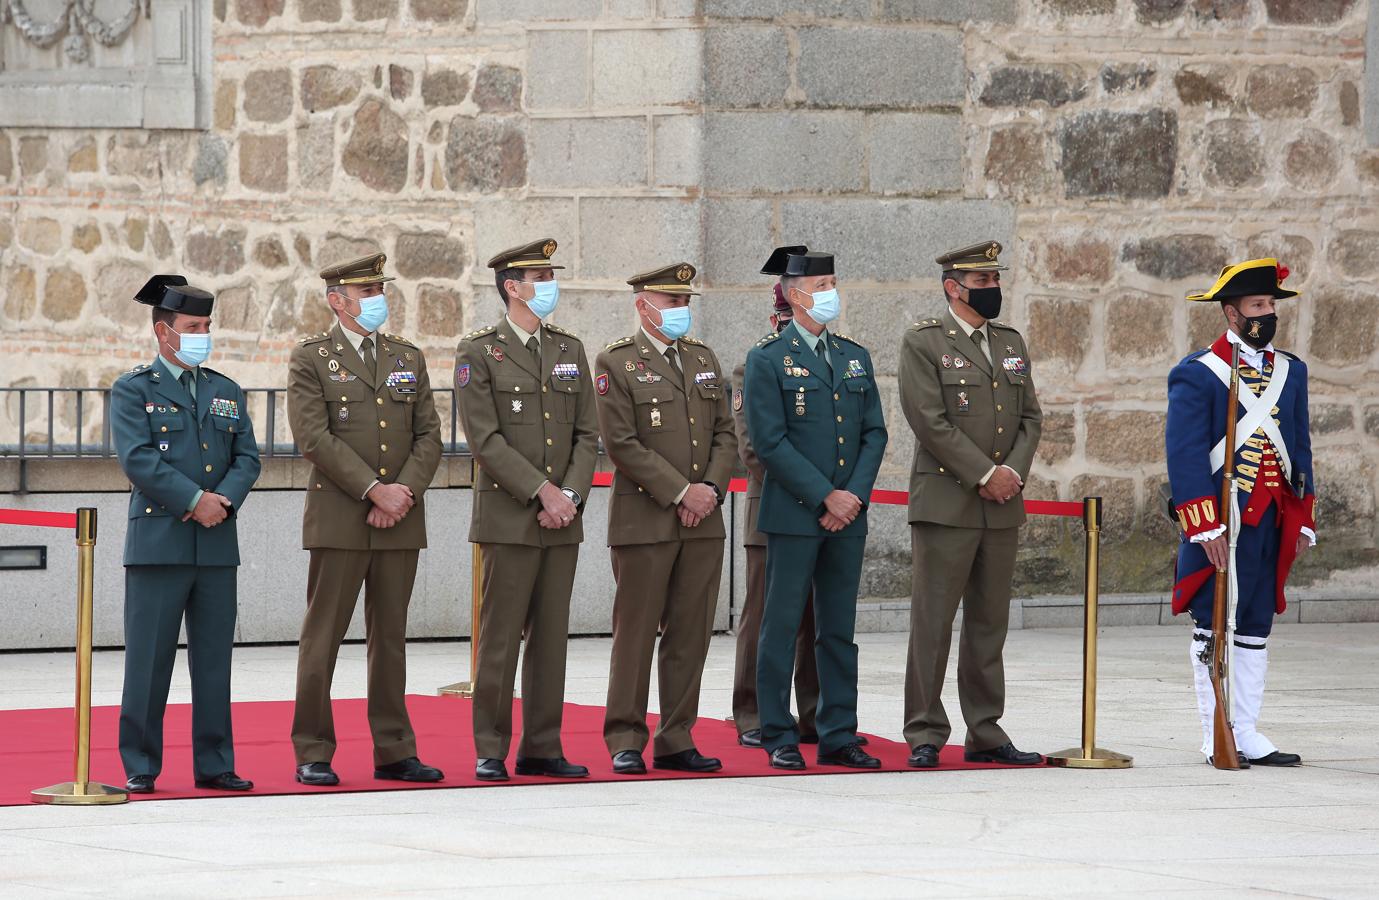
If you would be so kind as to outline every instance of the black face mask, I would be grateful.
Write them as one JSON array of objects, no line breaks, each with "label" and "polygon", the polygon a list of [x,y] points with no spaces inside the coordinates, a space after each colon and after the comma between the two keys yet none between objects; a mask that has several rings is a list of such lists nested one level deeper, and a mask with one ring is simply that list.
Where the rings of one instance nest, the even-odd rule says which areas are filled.
[{"label": "black face mask", "polygon": [[779,333],[789,326],[793,320],[792,316],[777,314],[776,319],[775,332]]},{"label": "black face mask", "polygon": [[967,302],[975,312],[983,318],[989,320],[994,319],[999,315],[1002,305],[1002,292],[999,286],[981,288],[967,288],[968,294]]},{"label": "black face mask", "polygon": [[1240,335],[1243,341],[1256,349],[1262,349],[1268,345],[1276,334],[1278,318],[1277,314],[1271,314],[1255,317],[1244,317],[1242,313],[1243,321],[1241,327]]}]

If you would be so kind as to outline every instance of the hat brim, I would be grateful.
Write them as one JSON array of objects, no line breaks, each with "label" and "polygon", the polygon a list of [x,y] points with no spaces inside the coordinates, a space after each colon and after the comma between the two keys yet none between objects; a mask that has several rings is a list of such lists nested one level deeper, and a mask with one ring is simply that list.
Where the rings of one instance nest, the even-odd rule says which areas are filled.
[{"label": "hat brim", "polygon": [[634,286],[634,292],[638,293],[643,292],[659,293],[670,295],[699,296],[700,293],[685,285],[642,285],[640,286]]},{"label": "hat brim", "polygon": [[1007,271],[1009,267],[992,262],[979,262],[975,263],[955,263],[944,265],[945,269],[964,271]]},{"label": "hat brim", "polygon": [[396,280],[394,276],[378,275],[369,275],[365,276],[354,276],[346,278],[327,280],[327,287],[351,285],[363,284],[384,283]]},{"label": "hat brim", "polygon": [[1271,296],[1277,299],[1288,299],[1300,296],[1302,292],[1278,288],[1273,291],[1261,290],[1226,291],[1214,293],[1206,292],[1188,294],[1186,300],[1194,302],[1218,302],[1250,296]]}]

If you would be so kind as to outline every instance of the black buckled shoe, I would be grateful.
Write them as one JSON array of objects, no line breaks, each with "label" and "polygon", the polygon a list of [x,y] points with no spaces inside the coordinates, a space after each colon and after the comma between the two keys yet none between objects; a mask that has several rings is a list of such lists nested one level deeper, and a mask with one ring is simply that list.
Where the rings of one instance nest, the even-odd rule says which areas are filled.
[{"label": "black buckled shoe", "polygon": [[477,780],[492,782],[502,782],[510,780],[503,760],[495,758],[478,758],[476,765],[475,776]]},{"label": "black buckled shoe", "polygon": [[799,749],[798,745],[785,745],[769,752],[769,763],[771,767],[784,770],[802,770],[807,767]]},{"label": "black buckled shoe", "polygon": [[762,734],[760,728],[754,728],[741,733],[738,737],[738,742],[741,746],[750,748],[759,749],[762,744]]},{"label": "black buckled shoe", "polygon": [[421,783],[430,783],[443,781],[443,773],[438,769],[424,764],[416,757],[410,757],[390,764],[375,767],[374,775],[376,779]]},{"label": "black buckled shoe", "polygon": [[524,776],[545,776],[563,778],[582,778],[590,775],[587,767],[571,763],[563,757],[549,758],[541,758],[517,756],[515,764],[516,774]]},{"label": "black buckled shoe", "polygon": [[907,766],[914,768],[936,768],[939,764],[939,748],[932,744],[924,744],[915,747],[907,759]]},{"label": "black buckled shoe", "polygon": [[674,754],[654,757],[653,764],[656,769],[700,773],[715,772],[722,768],[721,760],[701,755],[696,748],[692,747]]},{"label": "black buckled shoe", "polygon": [[648,773],[641,752],[634,750],[624,750],[615,754],[612,759],[614,773],[622,775],[644,775]]},{"label": "black buckled shoe", "polygon": [[253,790],[253,783],[231,771],[220,774],[208,779],[196,779],[195,784],[196,788],[241,792]]},{"label": "black buckled shoe", "polygon": [[296,779],[299,783],[310,786],[334,786],[340,784],[340,779],[328,762],[313,762],[299,765],[296,769]]},{"label": "black buckled shoe", "polygon": [[155,780],[154,776],[145,774],[129,776],[126,786],[127,793],[152,793],[155,789]]},{"label": "black buckled shoe", "polygon": [[1250,765],[1273,767],[1291,767],[1300,766],[1302,762],[1300,755],[1276,750],[1265,756],[1248,760]]},{"label": "black buckled shoe", "polygon": [[1019,751],[1009,742],[994,748],[982,751],[966,750],[963,756],[967,762],[988,763],[995,763],[1020,766],[1032,766],[1044,763],[1043,757],[1039,753]]},{"label": "black buckled shoe", "polygon": [[841,766],[858,769],[879,769],[882,761],[864,752],[857,743],[850,743],[830,753],[819,753],[816,758],[817,765],[830,765]]}]

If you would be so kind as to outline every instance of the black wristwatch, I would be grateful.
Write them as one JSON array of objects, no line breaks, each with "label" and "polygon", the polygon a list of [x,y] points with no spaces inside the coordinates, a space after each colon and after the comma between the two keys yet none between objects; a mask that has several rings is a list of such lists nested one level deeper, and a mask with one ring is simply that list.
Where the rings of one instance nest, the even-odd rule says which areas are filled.
[{"label": "black wristwatch", "polygon": [[717,502],[720,506],[723,504],[725,496],[724,492],[716,484],[709,482],[703,482],[707,485],[712,488],[716,496]]},{"label": "black wristwatch", "polygon": [[561,488],[561,492],[577,507],[579,507],[581,503],[581,498],[579,494],[571,489],[567,488]]}]

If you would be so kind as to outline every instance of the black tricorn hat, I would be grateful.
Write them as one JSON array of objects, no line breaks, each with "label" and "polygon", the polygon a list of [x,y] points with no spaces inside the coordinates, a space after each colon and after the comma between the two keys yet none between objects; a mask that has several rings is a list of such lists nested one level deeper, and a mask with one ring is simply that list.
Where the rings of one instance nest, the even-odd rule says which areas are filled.
[{"label": "black tricorn hat", "polygon": [[789,245],[775,248],[760,270],[761,274],[765,275],[784,276],[786,269],[787,260],[790,255],[797,255],[807,253],[809,248],[805,245]]},{"label": "black tricorn hat", "polygon": [[1274,258],[1261,258],[1224,267],[1215,284],[1206,291],[1189,293],[1186,299],[1190,301],[1219,301],[1254,295],[1269,295],[1279,300],[1299,296],[1299,292],[1283,288],[1281,283],[1290,273],[1287,267],[1282,265]]},{"label": "black tricorn hat", "polygon": [[788,277],[805,277],[835,274],[833,254],[810,251],[804,253],[792,253],[788,255],[784,275]]},{"label": "black tricorn hat", "polygon": [[134,299],[139,303],[192,316],[207,316],[211,314],[214,302],[214,295],[202,289],[189,286],[185,277],[178,275],[155,275],[146,282],[136,294]]}]

